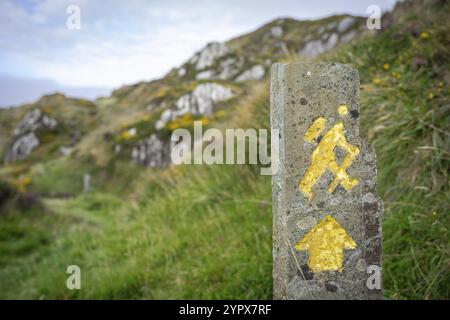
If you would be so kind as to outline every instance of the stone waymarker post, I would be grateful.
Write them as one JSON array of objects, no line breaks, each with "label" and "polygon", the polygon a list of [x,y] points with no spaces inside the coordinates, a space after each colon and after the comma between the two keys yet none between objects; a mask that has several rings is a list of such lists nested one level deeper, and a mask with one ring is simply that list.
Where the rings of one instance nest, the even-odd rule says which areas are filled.
[{"label": "stone waymarker post", "polygon": [[383,205],[376,192],[376,161],[374,151],[359,138],[359,76],[357,71],[344,65],[333,63],[277,63],[272,66],[271,93],[271,127],[279,130],[280,168],[273,177],[273,255],[274,299],[381,299],[380,277],[382,236],[381,225]]},{"label": "stone waymarker post", "polygon": [[90,190],[90,186],[91,176],[88,174],[84,174],[83,177],[83,191],[84,193],[88,193]]}]

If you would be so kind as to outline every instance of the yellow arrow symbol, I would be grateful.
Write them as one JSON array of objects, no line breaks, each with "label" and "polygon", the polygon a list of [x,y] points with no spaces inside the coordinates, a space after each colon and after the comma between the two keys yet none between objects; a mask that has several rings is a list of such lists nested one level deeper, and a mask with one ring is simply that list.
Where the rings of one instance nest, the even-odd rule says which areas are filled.
[{"label": "yellow arrow symbol", "polygon": [[328,215],[323,219],[302,238],[295,246],[297,250],[302,251],[306,250],[309,251],[308,267],[314,272],[329,271],[339,270],[337,271],[342,272],[343,264],[343,249],[356,249],[356,243],[331,215]]}]

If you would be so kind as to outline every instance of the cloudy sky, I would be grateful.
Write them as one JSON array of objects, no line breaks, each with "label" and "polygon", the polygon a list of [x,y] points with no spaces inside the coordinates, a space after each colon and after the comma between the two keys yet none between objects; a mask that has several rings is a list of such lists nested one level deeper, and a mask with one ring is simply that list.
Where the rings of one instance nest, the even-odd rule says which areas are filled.
[{"label": "cloudy sky", "polygon": [[[291,17],[299,19],[314,19],[338,13],[348,13],[367,17],[366,9],[370,5],[378,5],[384,11],[392,8],[396,0],[349,0],[345,1],[327,0],[223,0],[219,1],[201,0],[116,0],[0,0],[0,107],[33,101],[43,94],[59,90],[70,95],[92,98],[108,94],[114,88],[140,81],[161,77],[172,68],[181,64],[209,41],[223,41],[250,31],[275,18],[282,17]],[[67,20],[72,15],[66,11],[70,5],[79,5],[81,16],[81,29],[71,29],[67,28]]]}]

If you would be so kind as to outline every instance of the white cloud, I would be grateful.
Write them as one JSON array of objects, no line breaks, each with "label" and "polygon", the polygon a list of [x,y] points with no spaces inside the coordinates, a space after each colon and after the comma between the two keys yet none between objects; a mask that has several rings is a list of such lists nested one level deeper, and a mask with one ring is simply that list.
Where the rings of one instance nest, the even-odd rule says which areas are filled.
[{"label": "white cloud", "polygon": [[66,85],[116,86],[123,84],[161,76],[168,71],[170,67],[180,64],[191,56],[197,50],[207,42],[216,39],[223,40],[224,35],[230,36],[240,31],[225,20],[217,21],[213,29],[209,28],[203,24],[199,25],[192,25],[181,23],[175,26],[168,26],[160,28],[157,32],[147,31],[147,33],[130,37],[125,36],[114,39],[107,39],[91,43],[78,43],[58,56],[56,60],[39,60],[34,62],[33,67],[34,73],[41,77],[49,77],[57,80]]},{"label": "white cloud", "polygon": [[[66,30],[65,25],[65,6],[62,1],[53,7],[54,2],[46,1],[38,5],[39,14],[31,14],[32,17],[40,16],[39,21],[47,21],[36,30],[38,24],[34,18],[24,22],[26,12],[15,5],[13,16],[20,17],[20,23],[15,26],[15,32],[29,43],[15,42],[11,40],[7,46],[10,51],[16,51],[16,57],[22,58],[33,76],[55,80],[65,85],[76,86],[102,86],[115,87],[119,85],[162,76],[173,66],[180,64],[208,41],[217,40],[224,40],[241,31],[240,27],[233,22],[231,16],[223,13],[213,7],[185,7],[181,9],[148,6],[143,8],[143,2],[131,1],[125,12],[120,12],[121,7],[116,2],[99,6],[99,2],[85,2],[79,1],[82,15],[82,30]],[[128,20],[123,19],[128,16],[140,18],[131,21],[127,27]],[[29,53],[23,51],[23,46],[31,49]],[[160,19],[164,19],[170,23],[160,23]],[[55,25],[56,20],[62,24]]]},{"label": "white cloud", "polygon": [[[10,73],[15,71],[23,76],[25,71],[29,77],[47,78],[67,86],[87,86],[116,87],[142,80],[154,79],[163,75],[173,67],[182,63],[209,41],[222,41],[251,30],[265,22],[281,15],[308,16],[308,13],[323,16],[340,10],[341,7],[357,7],[358,12],[364,9],[362,3],[369,0],[348,1],[345,5],[327,1],[308,3],[295,0],[284,0],[283,4],[273,1],[241,1],[233,0],[217,2],[202,0],[129,1],[61,0],[31,0],[18,2],[10,0],[1,0],[0,5],[0,72]],[[82,30],[67,30],[66,25],[67,14],[66,9],[69,4],[78,4],[81,9]],[[394,0],[380,0],[374,2],[392,3]]]}]

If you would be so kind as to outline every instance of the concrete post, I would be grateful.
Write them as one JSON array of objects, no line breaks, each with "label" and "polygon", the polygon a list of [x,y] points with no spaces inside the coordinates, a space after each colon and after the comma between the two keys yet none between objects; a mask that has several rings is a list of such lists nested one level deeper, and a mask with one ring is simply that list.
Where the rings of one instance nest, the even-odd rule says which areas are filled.
[{"label": "concrete post", "polygon": [[271,128],[279,130],[280,168],[273,178],[273,257],[274,299],[381,299],[381,258],[382,236],[381,224],[383,205],[376,191],[376,161],[374,151],[359,138],[359,76],[357,71],[347,66],[335,63],[277,63],[272,66],[271,91]]}]

